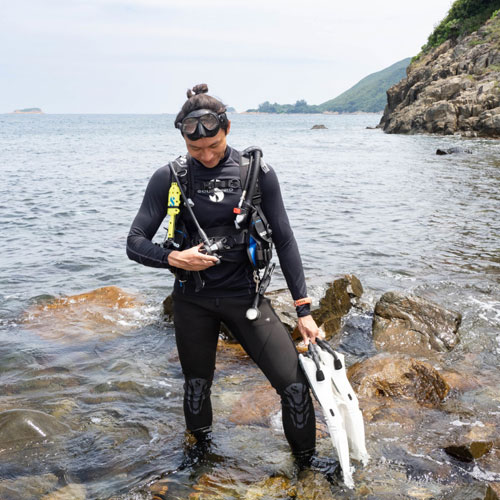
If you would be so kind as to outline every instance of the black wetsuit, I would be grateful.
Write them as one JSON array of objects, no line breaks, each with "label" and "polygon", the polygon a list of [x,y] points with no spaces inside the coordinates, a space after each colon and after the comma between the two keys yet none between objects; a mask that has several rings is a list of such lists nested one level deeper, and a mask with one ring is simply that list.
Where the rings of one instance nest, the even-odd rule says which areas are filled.
[{"label": "black wetsuit", "polygon": [[[244,316],[256,293],[252,267],[244,248],[238,246],[222,253],[222,263],[200,273],[205,283],[204,287],[196,293],[196,283],[191,277],[186,283],[174,282],[174,318],[178,351],[185,380],[184,410],[188,429],[194,432],[211,427],[212,419],[210,389],[214,374],[216,350],[221,321],[227,325],[234,336],[260,368],[281,397],[285,435],[296,454],[313,449],[315,445],[315,416],[306,380],[299,366],[297,353],[291,337],[276,315],[267,299],[261,300],[259,320],[251,322]],[[235,228],[233,208],[237,206],[241,195],[240,168],[240,152],[228,147],[221,162],[215,168],[208,168],[190,157],[188,163],[190,194],[194,202],[193,210],[200,224],[209,235],[212,228]],[[169,268],[167,257],[171,251],[152,243],[152,239],[166,216],[171,175],[170,169],[166,166],[156,170],[149,183],[142,204],[130,230],[127,242],[127,253],[129,258],[148,266]],[[261,207],[273,231],[273,240],[286,281],[294,300],[307,296],[303,269],[297,245],[283,203],[278,180],[273,169],[269,167],[259,173],[259,184],[262,198]],[[198,235],[187,214],[183,214],[184,220],[194,244]],[[298,316],[309,315],[309,305],[297,307]]]}]

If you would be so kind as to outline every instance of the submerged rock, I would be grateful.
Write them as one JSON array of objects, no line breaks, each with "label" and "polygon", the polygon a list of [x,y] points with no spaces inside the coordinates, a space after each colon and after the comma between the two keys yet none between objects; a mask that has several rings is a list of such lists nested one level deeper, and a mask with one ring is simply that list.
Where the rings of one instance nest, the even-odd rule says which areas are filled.
[{"label": "submerged rock", "polygon": [[409,352],[413,353],[425,350],[447,351],[452,349],[458,342],[458,330],[462,318],[460,313],[445,309],[438,305],[422,298],[395,292],[386,292],[376,304],[373,322],[373,338],[377,348],[389,351]]},{"label": "submerged rock", "polygon": [[32,410],[16,409],[18,410],[10,410],[0,413],[0,446],[2,446],[21,441],[41,441],[53,436],[59,436],[70,431],[68,426],[59,422],[56,418],[40,411]]},{"label": "submerged rock", "polygon": [[86,494],[86,490],[84,486],[80,484],[73,483],[65,486],[42,497],[41,500],[84,500],[87,498]]},{"label": "submerged rock", "polygon": [[49,474],[25,476],[21,476],[14,479],[10,479],[0,480],[0,499],[5,500],[34,499],[39,499],[53,490],[57,485],[59,480],[56,475],[49,473]]},{"label": "submerged rock", "polygon": [[465,484],[460,486],[441,498],[444,500],[499,500],[500,496],[500,488],[498,488],[498,483],[492,483],[490,484],[484,483],[478,484]]},{"label": "submerged rock", "polygon": [[58,298],[32,307],[26,311],[23,320],[25,327],[34,331],[43,338],[65,342],[85,341],[94,337],[112,338],[124,333],[137,326],[137,309],[142,303],[134,296],[114,286],[108,286],[85,293],[76,295]]},{"label": "submerged rock", "polygon": [[280,399],[276,392],[270,385],[256,387],[251,392],[245,392],[233,407],[229,420],[240,425],[270,425],[270,421],[273,415],[280,411]]},{"label": "submerged rock", "polygon": [[453,148],[443,149],[437,149],[436,151],[436,155],[440,155],[459,154],[472,154],[472,151],[468,149],[464,149],[456,147],[451,147]]},{"label": "submerged rock", "polygon": [[403,398],[412,399],[423,405],[438,406],[449,392],[449,387],[439,373],[429,364],[406,356],[382,353],[351,366],[348,370],[348,376],[353,388],[360,398]]}]

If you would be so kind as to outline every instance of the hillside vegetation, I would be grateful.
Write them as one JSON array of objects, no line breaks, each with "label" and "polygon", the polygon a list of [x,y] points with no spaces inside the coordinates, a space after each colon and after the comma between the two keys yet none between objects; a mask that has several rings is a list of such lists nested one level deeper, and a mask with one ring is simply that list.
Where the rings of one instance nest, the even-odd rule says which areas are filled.
[{"label": "hillside vegetation", "polygon": [[406,58],[381,71],[369,75],[361,80],[351,88],[337,97],[317,106],[321,111],[338,112],[382,112],[387,102],[386,92],[388,88],[406,76],[406,69],[410,62],[410,58]]},{"label": "hillside vegetation", "polygon": [[427,42],[422,48],[422,53],[428,53],[431,49],[440,45],[448,40],[456,40],[460,37],[471,33],[480,28],[486,21],[492,17],[496,10],[500,9],[500,0],[456,0],[452,5],[447,15],[436,27],[429,37]]},{"label": "hillside vegetation", "polygon": [[402,79],[406,74],[406,68],[410,62],[410,57],[396,63],[387,68],[369,75],[361,80],[352,87],[337,97],[318,105],[310,105],[304,100],[299,100],[294,104],[285,104],[271,103],[267,101],[259,105],[258,109],[251,109],[247,112],[278,113],[312,113],[335,112],[341,113],[364,112],[382,112],[387,102],[386,93],[387,89]]}]

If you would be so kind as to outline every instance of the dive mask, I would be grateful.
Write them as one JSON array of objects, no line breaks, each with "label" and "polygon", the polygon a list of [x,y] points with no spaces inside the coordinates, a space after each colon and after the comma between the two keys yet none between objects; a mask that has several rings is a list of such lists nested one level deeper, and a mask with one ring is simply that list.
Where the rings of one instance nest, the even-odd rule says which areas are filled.
[{"label": "dive mask", "polygon": [[197,140],[203,137],[213,137],[218,133],[221,127],[227,125],[227,117],[225,112],[218,114],[212,111],[204,109],[201,109],[190,112],[181,122],[176,123],[176,128],[179,128],[183,136],[187,137],[190,140]]}]

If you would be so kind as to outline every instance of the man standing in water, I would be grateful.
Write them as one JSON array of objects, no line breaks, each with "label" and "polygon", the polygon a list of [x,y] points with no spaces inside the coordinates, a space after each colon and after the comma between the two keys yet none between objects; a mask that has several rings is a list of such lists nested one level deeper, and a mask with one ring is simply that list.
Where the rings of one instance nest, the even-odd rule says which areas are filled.
[{"label": "man standing in water", "polygon": [[[315,414],[306,379],[299,366],[298,355],[293,341],[266,298],[261,299],[256,319],[248,319],[245,314],[254,304],[256,294],[255,269],[248,256],[248,241],[244,236],[249,226],[236,230],[235,215],[244,187],[241,153],[226,144],[231,125],[222,102],[206,94],[208,87],[203,84],[188,92],[188,98],[175,120],[175,126],[180,129],[188,151],[186,161],[179,161],[188,179],[184,187],[193,202],[192,209],[197,223],[181,204],[181,217],[188,243],[178,250],[155,245],[151,241],[167,214],[169,191],[177,176],[168,165],[157,170],[149,182],[142,204],[130,230],[127,242],[127,253],[130,258],[144,265],[172,269],[176,274],[173,295],[175,333],[180,362],[185,379],[184,392],[184,412],[187,429],[197,439],[186,463],[192,464],[199,460],[209,448],[211,440],[212,412],[210,393],[215,367],[216,351],[221,321],[226,324],[234,336],[266,376],[281,398],[284,432],[299,466],[324,468],[332,465],[315,457]],[[320,332],[311,315],[302,264],[297,245],[283,203],[278,180],[273,169],[262,163],[258,171],[258,186],[262,214],[272,230],[272,239],[277,251],[282,270],[296,306],[299,330],[305,342],[314,341]],[[202,228],[218,248],[216,256],[207,251],[196,224]]]}]

